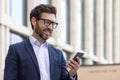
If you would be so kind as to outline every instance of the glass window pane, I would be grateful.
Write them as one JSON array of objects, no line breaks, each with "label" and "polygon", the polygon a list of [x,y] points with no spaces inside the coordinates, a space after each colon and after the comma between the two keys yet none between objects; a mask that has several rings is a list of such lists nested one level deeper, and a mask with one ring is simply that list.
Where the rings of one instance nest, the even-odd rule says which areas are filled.
[{"label": "glass window pane", "polygon": [[43,4],[47,4],[51,2],[51,0],[36,0],[39,2],[37,3]]},{"label": "glass window pane", "polygon": [[9,40],[10,44],[15,44],[15,43],[23,41],[25,39],[23,37],[19,35],[14,33],[10,33],[10,37],[9,35],[10,39],[10,42]]},{"label": "glass window pane", "polygon": [[61,24],[62,30],[62,34],[61,32],[62,38],[64,43],[70,43],[70,34],[69,33],[70,29],[68,23],[69,25],[69,9],[68,0],[62,0],[61,5],[61,22],[62,20]]},{"label": "glass window pane", "polygon": [[26,9],[25,11],[26,7],[25,8],[26,3],[26,0],[9,0],[9,14],[11,17],[12,22],[14,22],[16,24],[21,24],[19,25],[24,24],[25,26],[26,18],[25,16],[27,15],[25,15],[26,11],[25,13]]}]

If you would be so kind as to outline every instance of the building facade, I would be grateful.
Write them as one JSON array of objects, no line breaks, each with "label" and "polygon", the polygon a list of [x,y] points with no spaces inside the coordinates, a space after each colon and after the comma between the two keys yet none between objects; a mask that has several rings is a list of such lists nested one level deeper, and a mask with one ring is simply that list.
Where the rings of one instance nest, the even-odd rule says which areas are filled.
[{"label": "building facade", "polygon": [[67,60],[71,59],[76,52],[80,51],[86,53],[81,61],[81,65],[85,65],[106,64],[120,63],[120,12],[120,1],[118,0],[0,0],[0,80],[2,80],[4,71],[4,62],[8,49],[9,45],[18,42],[22,41],[27,38],[31,35],[32,31],[29,18],[29,14],[32,8],[37,5],[42,3],[47,4],[51,4],[57,7],[57,22],[59,23],[58,27],[54,30],[53,34],[49,40],[48,40],[51,44],[60,49],[63,50],[64,55],[66,60]]}]

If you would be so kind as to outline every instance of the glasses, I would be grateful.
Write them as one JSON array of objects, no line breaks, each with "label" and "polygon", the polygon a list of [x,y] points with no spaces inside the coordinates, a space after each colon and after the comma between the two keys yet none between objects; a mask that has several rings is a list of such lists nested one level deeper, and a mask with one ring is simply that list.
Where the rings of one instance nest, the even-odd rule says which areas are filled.
[{"label": "glasses", "polygon": [[52,27],[55,28],[57,27],[58,23],[57,22],[53,22],[53,21],[46,19],[40,18],[36,20],[43,20],[45,25],[48,27],[48,26],[52,24]]}]

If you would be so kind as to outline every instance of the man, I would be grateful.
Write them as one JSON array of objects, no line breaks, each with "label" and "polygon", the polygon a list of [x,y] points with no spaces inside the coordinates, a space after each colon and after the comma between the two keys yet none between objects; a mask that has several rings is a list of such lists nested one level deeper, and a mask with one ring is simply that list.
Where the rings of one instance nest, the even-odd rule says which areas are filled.
[{"label": "man", "polygon": [[63,55],[61,51],[55,48],[46,41],[51,35],[53,31],[53,30],[58,24],[59,23],[55,22],[56,16],[56,9],[55,7],[51,5],[46,5],[42,4],[37,6],[31,11],[30,16],[30,20],[33,31],[33,32],[32,36],[28,37],[30,38],[20,43],[10,45],[9,49],[5,62],[4,80],[77,80],[77,70],[79,69],[80,65],[80,60],[81,59],[77,58],[77,62],[73,60],[70,60],[67,65],[67,67],[71,70],[67,71],[66,67],[66,63],[64,59]]}]

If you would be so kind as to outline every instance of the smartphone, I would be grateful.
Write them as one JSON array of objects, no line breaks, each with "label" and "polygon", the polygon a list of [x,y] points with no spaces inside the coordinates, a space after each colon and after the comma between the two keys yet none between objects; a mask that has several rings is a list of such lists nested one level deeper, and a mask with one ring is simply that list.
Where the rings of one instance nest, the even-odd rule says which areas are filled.
[{"label": "smartphone", "polygon": [[77,63],[77,57],[82,58],[82,56],[85,54],[81,52],[77,52],[75,56],[73,57],[73,61],[74,59]]}]

